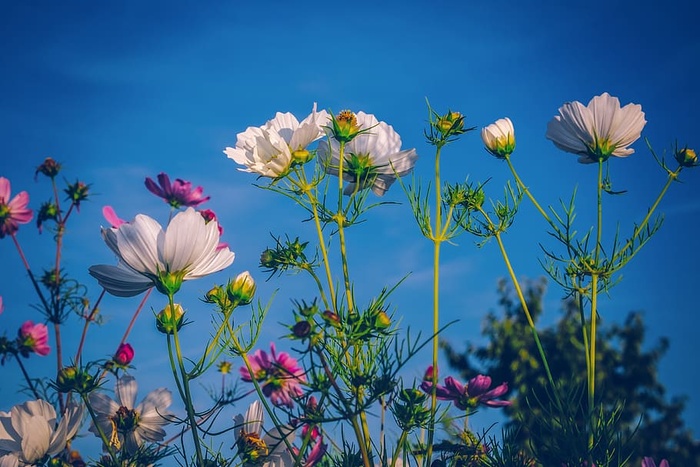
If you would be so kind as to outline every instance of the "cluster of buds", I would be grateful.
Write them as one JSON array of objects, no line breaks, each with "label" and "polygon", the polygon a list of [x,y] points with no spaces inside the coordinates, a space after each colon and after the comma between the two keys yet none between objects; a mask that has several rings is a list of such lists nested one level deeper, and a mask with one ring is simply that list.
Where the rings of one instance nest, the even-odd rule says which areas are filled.
[{"label": "cluster of buds", "polygon": [[445,188],[445,192],[443,198],[448,206],[455,208],[459,206],[464,207],[468,212],[478,210],[482,207],[485,200],[485,195],[482,184],[474,186],[464,183],[457,183],[453,185],[447,184]]},{"label": "cluster of buds", "polygon": [[237,307],[250,304],[252,301],[256,291],[256,285],[254,280],[247,270],[237,276],[233,281],[229,281],[226,287],[217,285],[208,291],[204,298],[204,302],[215,304],[219,308],[222,313],[228,313]]},{"label": "cluster of buds", "polygon": [[410,388],[401,390],[391,406],[391,410],[399,427],[404,431],[409,432],[417,428],[426,428],[430,418],[430,408],[425,405],[428,396],[423,392],[417,389]]},{"label": "cluster of buds", "polygon": [[298,237],[292,241],[287,238],[283,243],[279,238],[275,238],[276,244],[274,248],[269,248],[263,251],[260,258],[260,265],[263,270],[270,273],[270,277],[294,267],[299,268],[310,266],[304,251],[309,242],[300,242]]}]

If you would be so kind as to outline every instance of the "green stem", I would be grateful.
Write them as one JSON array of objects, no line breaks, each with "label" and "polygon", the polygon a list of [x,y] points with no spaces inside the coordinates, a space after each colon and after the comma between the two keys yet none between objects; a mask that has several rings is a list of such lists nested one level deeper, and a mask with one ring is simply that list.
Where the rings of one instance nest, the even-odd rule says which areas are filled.
[{"label": "green stem", "polygon": [[[182,380],[182,393],[184,397],[183,401],[187,412],[188,421],[191,431],[194,443],[197,462],[197,466],[204,466],[204,461],[198,433],[198,428],[189,385],[189,375],[185,369],[184,362],[182,355],[177,326],[173,326],[173,337],[177,362]],[[170,308],[174,314],[175,306],[172,293],[168,296]]]},{"label": "green stem", "polygon": [[516,275],[510,261],[499,231],[495,235],[500,251],[519,300],[524,312],[545,370],[550,386],[552,390],[559,409],[563,407],[558,393],[558,390],[553,378],[544,349],[541,343],[536,327],[525,298]]},{"label": "green stem", "polygon": [[336,222],[338,229],[340,247],[341,259],[348,313],[352,313],[354,310],[348,267],[346,245],[344,226],[346,218],[343,208],[343,180],[344,164],[345,142],[341,141],[339,144],[339,157],[338,190],[338,209],[336,215]]},{"label": "green stem", "polygon": [[[428,426],[426,456],[425,465],[428,466],[431,464],[437,407],[437,397],[436,393],[438,376],[438,360],[439,342],[438,338],[439,326],[439,283],[440,261],[440,249],[447,227],[442,225],[442,198],[440,164],[440,157],[442,145],[436,146],[434,184],[435,193],[435,222],[434,235],[432,236],[433,246],[433,319],[432,358],[432,381],[430,412],[430,422]],[[448,217],[446,224],[450,221]]]},{"label": "green stem", "polygon": [[111,442],[107,437],[100,425],[97,421],[97,417],[92,407],[86,394],[81,394],[81,399],[82,397],[84,403],[87,408],[93,423],[97,430],[98,434],[101,439],[111,458],[114,461],[115,465],[120,465],[118,461],[117,456],[113,449]]},{"label": "green stem", "polygon": [[34,385],[31,380],[21,359],[19,354],[15,353],[14,355],[16,359],[24,377],[27,382],[30,389],[32,393],[36,399],[41,399]]}]

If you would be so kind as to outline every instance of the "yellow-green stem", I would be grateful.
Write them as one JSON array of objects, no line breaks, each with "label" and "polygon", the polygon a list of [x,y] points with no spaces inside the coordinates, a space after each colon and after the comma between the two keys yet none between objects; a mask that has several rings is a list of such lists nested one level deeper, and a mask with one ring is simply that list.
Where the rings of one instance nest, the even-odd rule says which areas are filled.
[{"label": "yellow-green stem", "polygon": [[346,243],[344,230],[344,226],[346,218],[343,208],[343,182],[344,162],[345,142],[341,141],[339,144],[339,157],[338,180],[338,207],[336,215],[336,222],[338,229],[340,247],[341,259],[348,313],[352,313],[354,311],[347,259]]},{"label": "yellow-green stem", "polygon": [[524,312],[545,370],[549,383],[554,395],[558,408],[561,409],[562,405],[559,396],[557,386],[556,386],[542,345],[533,319],[516,275],[510,261],[499,231],[495,235],[500,251],[519,300]]}]

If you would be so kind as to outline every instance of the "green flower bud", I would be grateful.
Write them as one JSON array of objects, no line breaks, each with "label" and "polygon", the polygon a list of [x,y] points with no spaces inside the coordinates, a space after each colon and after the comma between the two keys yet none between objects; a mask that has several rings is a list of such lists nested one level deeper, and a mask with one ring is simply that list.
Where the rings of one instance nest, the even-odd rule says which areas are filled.
[{"label": "green flower bud", "polygon": [[693,167],[698,165],[698,156],[694,150],[687,147],[676,151],[674,155],[676,160],[681,166],[686,167]]},{"label": "green flower bud", "polygon": [[183,324],[184,311],[180,304],[174,304],[174,310],[169,304],[164,307],[162,311],[157,314],[156,319],[156,326],[159,331],[164,334],[174,334],[175,329],[180,330]]},{"label": "green flower bud", "polygon": [[67,393],[72,391],[82,395],[88,394],[96,389],[98,385],[97,379],[85,370],[74,366],[67,367],[64,367],[58,374],[54,386],[59,393]]},{"label": "green flower bud", "polygon": [[256,284],[252,277],[248,271],[245,271],[238,275],[234,281],[229,283],[227,287],[227,295],[230,302],[237,306],[240,305],[247,305],[251,303],[256,290]]}]

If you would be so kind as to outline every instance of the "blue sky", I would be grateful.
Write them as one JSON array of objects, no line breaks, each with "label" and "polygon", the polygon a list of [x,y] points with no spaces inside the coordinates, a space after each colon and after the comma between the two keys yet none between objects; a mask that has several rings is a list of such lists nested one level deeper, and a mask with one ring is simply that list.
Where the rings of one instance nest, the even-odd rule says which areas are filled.
[{"label": "blue sky", "polygon": [[[143,180],[162,171],[203,186],[226,231],[225,238],[237,255],[232,268],[214,278],[221,282],[245,269],[255,273],[263,301],[279,288],[262,345],[285,333],[276,323],[285,319],[298,290],[309,285],[297,277],[267,282],[257,268],[259,253],[270,244],[269,232],[314,238],[300,211],[278,196],[252,187],[255,177],[242,173],[222,153],[246,127],[260,125],[282,110],[305,118],[315,101],[321,108],[363,110],[394,126],[406,147],[415,147],[420,155],[415,176],[425,179],[431,175],[433,155],[422,134],[427,116],[426,97],[439,112],[450,108],[466,114],[468,124],[482,127],[501,117],[510,116],[516,128],[517,148],[513,158],[522,177],[543,204],[555,205],[578,185],[581,232],[592,222],[595,170],[560,151],[544,138],[546,125],[564,101],[584,101],[606,91],[627,102],[641,103],[648,122],[643,134],[659,152],[677,142],[697,148],[700,38],[686,1],[595,1],[583,2],[330,2],[204,3],[197,6],[186,2],[4,2],[0,7],[1,175],[11,179],[13,191],[28,190],[35,208],[50,195],[46,184],[33,182],[34,169],[48,155],[62,162],[66,179],[89,181],[95,194],[70,225],[63,264],[97,296],[97,285],[86,273],[89,265],[114,261],[99,237],[102,205],[110,204],[126,219],[142,211],[164,221],[167,207],[143,188]],[[622,321],[629,310],[644,310],[650,344],[667,335],[672,345],[660,369],[670,395],[689,395],[686,419],[696,434],[700,431],[697,366],[690,357],[698,353],[697,277],[700,182],[697,171],[686,171],[660,206],[666,217],[663,228],[624,273],[623,281],[600,306],[607,323]],[[352,229],[350,242],[351,270],[356,270],[369,297],[384,285],[411,273],[392,301],[407,326],[425,329],[430,302],[430,244],[420,236],[400,188],[395,184],[385,199],[404,203],[372,212],[366,223]],[[461,319],[443,335],[455,343],[478,338],[483,315],[496,307],[496,281],[506,273],[494,243],[480,249],[465,235],[444,250],[442,301],[444,320]],[[637,153],[611,164],[614,189],[629,190],[626,195],[605,200],[610,233],[618,219],[623,234],[642,218],[665,180],[641,139],[633,145]],[[446,180],[490,180],[488,193],[496,198],[508,177],[507,166],[486,154],[476,131],[446,150],[442,159]],[[28,306],[33,294],[11,240],[0,240],[0,291],[5,303],[0,333],[13,334],[23,320],[39,316]],[[540,277],[538,243],[547,241],[544,224],[526,202],[506,241],[519,276]],[[101,307],[107,325],[91,334],[87,346],[96,359],[111,354],[138,301],[110,298]],[[144,393],[164,383],[150,376],[164,364],[165,348],[143,345],[159,338],[145,312],[131,338],[137,348],[136,373]],[[35,268],[43,268],[51,237],[27,224],[18,235]],[[197,299],[213,282],[206,279],[185,285],[186,293],[204,333],[209,319]],[[550,284],[545,322],[557,319],[560,290]],[[21,401],[12,384],[1,384],[0,410]],[[27,363],[33,374],[49,373],[54,360],[33,358]],[[15,364],[2,366],[3,380],[20,381]],[[75,346],[77,335],[67,334],[66,347]]]}]

